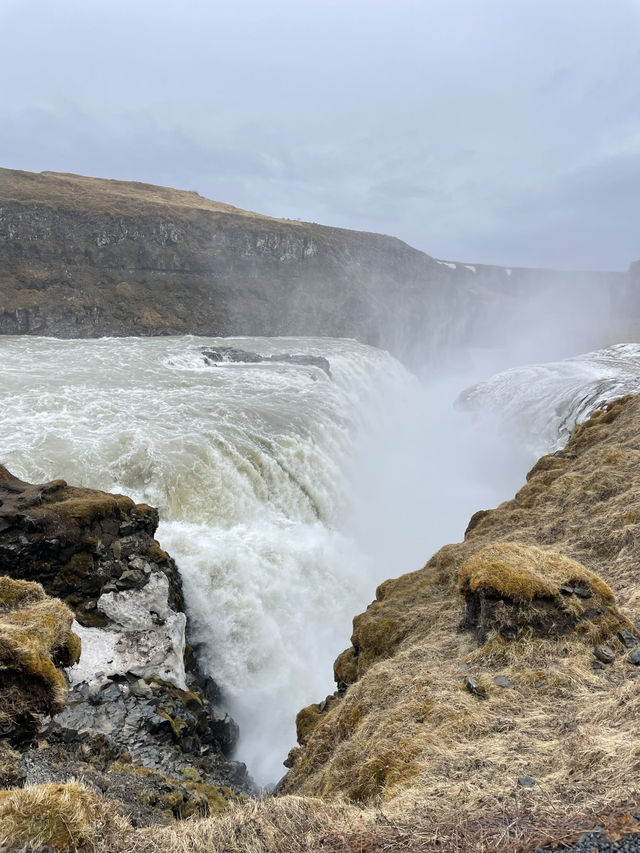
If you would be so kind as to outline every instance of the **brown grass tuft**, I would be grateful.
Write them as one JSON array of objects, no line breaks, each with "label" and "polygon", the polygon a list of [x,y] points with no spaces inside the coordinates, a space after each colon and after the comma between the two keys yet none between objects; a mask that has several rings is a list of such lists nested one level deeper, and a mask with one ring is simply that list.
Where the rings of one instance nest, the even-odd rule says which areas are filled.
[{"label": "brown grass tuft", "polygon": [[80,640],[71,630],[73,614],[61,601],[47,597],[39,584],[0,577],[0,734],[10,737],[30,737],[38,728],[37,714],[54,714],[63,709],[67,693],[67,685],[60,666],[74,664],[80,657]]},{"label": "brown grass tuft", "polygon": [[49,783],[0,792],[0,845],[29,844],[33,847],[50,845],[59,850],[82,851],[107,850],[110,838],[124,834],[131,828],[125,820],[117,815],[110,805],[102,798],[76,783],[60,784]]}]

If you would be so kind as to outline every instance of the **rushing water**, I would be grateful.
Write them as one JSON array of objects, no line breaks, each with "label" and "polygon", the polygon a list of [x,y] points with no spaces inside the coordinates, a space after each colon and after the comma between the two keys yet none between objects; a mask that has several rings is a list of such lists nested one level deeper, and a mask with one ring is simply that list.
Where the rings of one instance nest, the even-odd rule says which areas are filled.
[{"label": "rushing water", "polygon": [[[419,568],[438,546],[460,538],[471,512],[512,496],[534,458],[533,450],[477,425],[451,402],[474,377],[452,377],[423,385],[387,353],[346,339],[235,339],[223,343],[266,355],[284,352],[326,356],[331,366],[332,380],[319,368],[288,364],[206,366],[200,350],[216,341],[196,338],[114,339],[64,341],[45,338],[0,337],[2,384],[0,391],[0,460],[17,475],[36,482],[64,476],[69,482],[125,493],[159,507],[162,520],[157,537],[176,560],[182,572],[191,623],[203,665],[223,688],[228,705],[241,726],[240,757],[260,782],[275,781],[282,773],[281,763],[295,740],[295,712],[332,691],[332,660],[349,642],[351,618],[368,605],[380,580]],[[485,405],[496,407],[487,391]]]},{"label": "rushing water", "polygon": [[537,456],[563,446],[569,438],[576,423],[582,422],[594,411],[617,397],[640,391],[640,344],[620,344],[555,362],[528,365],[504,371],[465,390],[456,401],[461,408],[492,417],[499,412],[502,429],[510,434],[519,436],[524,445]]}]

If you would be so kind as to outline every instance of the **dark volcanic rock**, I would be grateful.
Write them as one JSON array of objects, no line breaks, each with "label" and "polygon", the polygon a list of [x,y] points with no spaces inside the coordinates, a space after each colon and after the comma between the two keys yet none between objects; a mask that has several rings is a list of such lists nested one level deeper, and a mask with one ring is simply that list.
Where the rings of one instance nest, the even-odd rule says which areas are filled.
[{"label": "dark volcanic rock", "polygon": [[63,479],[37,485],[22,482],[0,465],[0,575],[40,582],[49,594],[63,599],[74,611],[79,622],[84,625],[105,625],[108,619],[96,609],[97,600],[109,585],[141,588],[149,577],[140,567],[151,565],[153,571],[162,571],[169,580],[169,605],[175,609],[183,610],[182,584],[175,562],[163,551],[153,537],[159,521],[157,510],[147,505],[134,503],[130,498],[89,489],[70,487]]},{"label": "dark volcanic rock", "polygon": [[202,351],[206,363],[246,363],[250,364],[261,363],[283,363],[304,366],[316,367],[322,370],[331,378],[330,362],[322,356],[286,354],[279,354],[268,356],[263,356],[256,353],[229,347],[219,347],[214,349],[206,349]]},{"label": "dark volcanic rock", "polygon": [[[60,596],[76,614],[74,629],[93,652],[68,671],[73,683],[65,704],[64,677],[56,703],[40,707],[33,692],[33,711],[57,714],[43,726],[37,750],[28,746],[40,727],[40,719],[29,730],[30,736],[18,740],[22,759],[2,741],[9,736],[11,747],[16,745],[15,731],[0,730],[0,760],[7,764],[6,784],[85,779],[95,785],[95,772],[103,773],[100,790],[128,790],[144,776],[149,798],[161,808],[179,816],[206,812],[217,799],[253,789],[244,765],[229,760],[238,736],[237,724],[219,707],[221,696],[212,680],[204,678],[191,651],[185,651],[185,621],[180,577],[175,563],[152,538],[158,523],[157,510],[119,495],[68,486],[63,480],[37,485],[22,482],[0,466],[0,572],[8,589],[43,589],[25,581],[39,580],[51,595]],[[74,635],[75,651],[65,656],[63,640],[54,649],[58,665],[67,666],[76,662],[81,642]],[[65,621],[67,636],[72,615],[62,602],[48,599],[47,607]],[[127,785],[111,778],[113,762],[126,763]],[[11,671],[0,666],[0,692],[13,689],[7,681]],[[103,649],[109,650],[104,659],[106,672],[94,671]],[[166,783],[167,774],[179,780],[187,774],[186,781]],[[222,785],[229,794],[213,792]],[[186,783],[201,787],[195,793]]]}]

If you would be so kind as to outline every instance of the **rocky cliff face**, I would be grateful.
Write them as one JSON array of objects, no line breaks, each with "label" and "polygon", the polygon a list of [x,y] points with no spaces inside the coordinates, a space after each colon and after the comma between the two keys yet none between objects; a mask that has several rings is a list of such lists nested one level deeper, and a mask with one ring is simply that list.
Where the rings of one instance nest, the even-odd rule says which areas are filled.
[{"label": "rocky cliff face", "polygon": [[215,684],[202,676],[186,642],[187,632],[180,577],[175,564],[153,538],[158,522],[157,511],[126,497],[68,485],[62,479],[39,485],[21,482],[0,465],[0,693],[4,710],[0,712],[0,765],[0,784],[59,783],[81,778],[104,791],[138,822],[156,822],[217,809],[237,792],[252,789],[244,765],[228,760],[238,735],[237,725],[216,706],[219,697]]},{"label": "rocky cliff face", "polygon": [[[558,274],[542,270],[517,270],[439,261],[393,238],[294,221],[269,218],[205,199],[196,194],[147,185],[48,173],[35,174],[0,169],[0,334],[44,334],[65,337],[174,334],[225,335],[313,335],[349,337],[384,347],[409,360],[422,360],[452,344],[488,345],[509,331],[513,301],[537,288],[578,296],[593,285],[611,290],[614,303],[626,302],[627,277],[620,274]],[[584,341],[595,346],[611,341]]]}]

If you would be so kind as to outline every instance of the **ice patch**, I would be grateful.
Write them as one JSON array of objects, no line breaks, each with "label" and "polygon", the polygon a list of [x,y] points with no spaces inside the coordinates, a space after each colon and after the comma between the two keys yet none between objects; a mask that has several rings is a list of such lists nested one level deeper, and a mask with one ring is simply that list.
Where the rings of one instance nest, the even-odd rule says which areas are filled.
[{"label": "ice patch", "polygon": [[80,662],[67,670],[71,683],[92,682],[116,675],[124,676],[128,673],[147,679],[156,677],[169,682],[186,691],[184,662],[186,616],[182,613],[176,613],[168,607],[169,584],[165,574],[158,572],[151,576],[148,582],[142,589],[104,594],[98,599],[98,609],[110,619],[116,628],[87,628],[75,622],[73,629],[83,642]]}]

